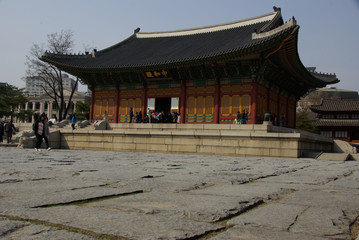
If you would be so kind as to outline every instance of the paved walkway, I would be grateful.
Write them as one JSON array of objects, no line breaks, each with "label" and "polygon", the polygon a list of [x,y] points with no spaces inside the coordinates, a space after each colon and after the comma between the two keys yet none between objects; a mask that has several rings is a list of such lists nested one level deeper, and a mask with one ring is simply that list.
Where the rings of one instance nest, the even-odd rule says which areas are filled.
[{"label": "paved walkway", "polygon": [[56,150],[37,152],[32,149],[23,149],[0,147],[0,239],[210,239],[355,239],[357,224],[353,224],[359,215],[359,161],[320,161],[309,159],[252,158],[194,155],[77,151]]}]

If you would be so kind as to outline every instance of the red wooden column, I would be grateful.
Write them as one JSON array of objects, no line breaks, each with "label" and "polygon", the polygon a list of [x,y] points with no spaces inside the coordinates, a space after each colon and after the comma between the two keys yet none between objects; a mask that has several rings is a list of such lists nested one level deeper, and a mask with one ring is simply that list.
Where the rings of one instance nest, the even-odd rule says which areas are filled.
[{"label": "red wooden column", "polygon": [[258,91],[257,84],[253,84],[252,96],[251,113],[252,111],[250,118],[251,116],[251,122],[252,124],[256,124],[257,122],[257,107],[258,95]]},{"label": "red wooden column", "polygon": [[182,85],[181,87],[180,104],[180,113],[181,123],[185,123],[186,117],[185,113],[186,107],[186,86]]},{"label": "red wooden column", "polygon": [[119,121],[119,103],[120,105],[119,100],[120,92],[119,88],[116,88],[115,99],[115,113],[114,111],[115,117],[115,123],[118,123]]},{"label": "red wooden column", "polygon": [[219,124],[220,122],[220,86],[221,85],[217,84],[215,86],[214,102],[213,119],[213,120],[215,124]]},{"label": "red wooden column", "polygon": [[286,99],[286,112],[284,126],[287,127],[288,127],[288,122],[289,124],[288,118],[289,114],[288,116],[289,110],[289,96],[287,96]]},{"label": "red wooden column", "polygon": [[280,99],[280,95],[281,91],[280,89],[277,95],[277,113],[276,120],[277,118],[276,123],[277,124],[275,125],[280,126],[280,114],[281,116],[280,111],[280,103],[281,105]]},{"label": "red wooden column", "polygon": [[296,104],[297,100],[295,100],[294,105],[294,110],[292,114],[295,115],[293,117],[294,121],[293,119],[294,123],[293,126],[294,124],[293,128],[296,128]]},{"label": "red wooden column", "polygon": [[270,89],[268,86],[267,91],[267,107],[266,111],[269,112],[271,112],[270,107]]},{"label": "red wooden column", "polygon": [[92,95],[91,99],[90,112],[90,119],[88,120],[92,121],[94,117],[93,116],[94,112],[95,96],[95,88],[92,88]]}]

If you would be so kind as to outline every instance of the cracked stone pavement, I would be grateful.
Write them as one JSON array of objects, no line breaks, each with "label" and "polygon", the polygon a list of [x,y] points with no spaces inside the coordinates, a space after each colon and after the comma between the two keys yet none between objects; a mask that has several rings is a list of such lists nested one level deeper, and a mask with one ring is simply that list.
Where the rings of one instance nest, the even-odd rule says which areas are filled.
[{"label": "cracked stone pavement", "polygon": [[259,158],[174,154],[80,151],[58,150],[37,152],[32,149],[21,149],[1,147],[0,160],[0,239],[212,239],[356,239],[357,234],[350,230],[359,215],[359,163],[355,161],[320,161],[313,159]]}]

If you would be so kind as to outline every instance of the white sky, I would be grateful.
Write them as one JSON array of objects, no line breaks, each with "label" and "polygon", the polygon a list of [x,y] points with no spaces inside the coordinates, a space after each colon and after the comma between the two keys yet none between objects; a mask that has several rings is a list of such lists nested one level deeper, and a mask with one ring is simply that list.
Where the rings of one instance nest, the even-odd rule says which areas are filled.
[{"label": "white sky", "polygon": [[[26,66],[24,64],[33,44],[46,43],[47,35],[64,30],[70,30],[74,32],[75,52],[84,52],[84,46],[92,46],[100,50],[122,41],[131,35],[136,28],[140,27],[142,32],[151,32],[192,28],[224,23],[240,20],[273,12],[273,6],[281,7],[285,22],[294,16],[300,26],[298,49],[302,63],[306,66],[315,66],[319,72],[336,73],[341,82],[335,86],[339,88],[359,91],[359,0],[213,0],[69,0],[0,0],[0,82],[5,82],[20,87],[25,87],[25,83],[21,79],[25,74]],[[79,90],[87,90],[83,85]]]}]

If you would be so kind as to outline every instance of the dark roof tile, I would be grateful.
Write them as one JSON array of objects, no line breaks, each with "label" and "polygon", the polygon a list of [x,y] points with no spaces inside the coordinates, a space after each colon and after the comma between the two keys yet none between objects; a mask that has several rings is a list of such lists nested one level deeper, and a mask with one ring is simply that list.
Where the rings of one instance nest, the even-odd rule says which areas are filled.
[{"label": "dark roof tile", "polygon": [[359,127],[359,119],[319,119],[313,122],[314,124],[315,125],[319,127]]},{"label": "dark roof tile", "polygon": [[[201,28],[170,32],[150,33],[136,33],[125,40],[113,46],[101,51],[97,51],[94,58],[89,54],[80,56],[68,55],[59,55],[47,53],[41,59],[55,65],[84,68],[116,68],[137,67],[163,65],[205,59],[213,57],[221,56],[254,46],[268,40],[294,28],[296,23],[286,24],[283,28],[283,21],[280,12],[270,13],[259,17],[231,23]],[[260,30],[258,34],[259,38],[253,38],[252,35],[255,30]],[[281,30],[277,32],[271,28],[281,24]],[[266,31],[271,33],[263,37],[260,34]]]},{"label": "dark roof tile", "polygon": [[313,105],[309,108],[314,112],[344,112],[359,111],[359,99],[355,100],[337,100],[327,99],[323,99],[321,104],[319,105]]}]

